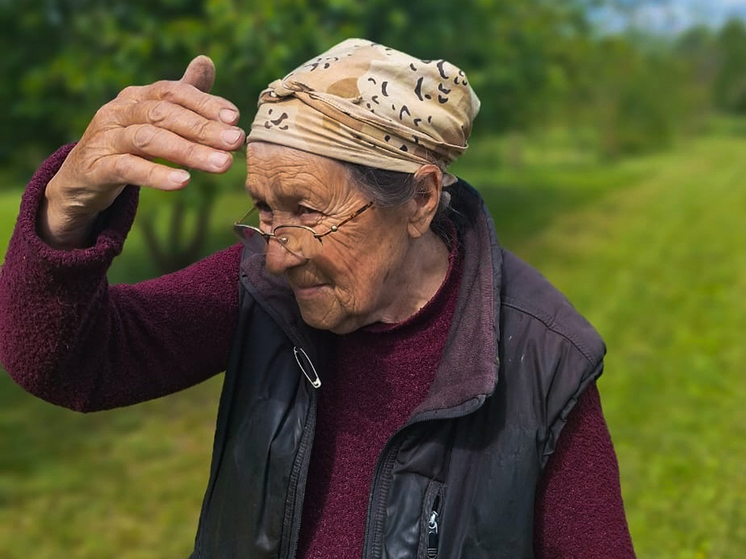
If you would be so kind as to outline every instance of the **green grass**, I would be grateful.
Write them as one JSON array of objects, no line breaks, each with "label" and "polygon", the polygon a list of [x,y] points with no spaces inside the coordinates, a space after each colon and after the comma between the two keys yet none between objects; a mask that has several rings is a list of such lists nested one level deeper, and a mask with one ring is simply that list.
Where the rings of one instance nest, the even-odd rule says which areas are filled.
[{"label": "green grass", "polygon": [[645,177],[578,211],[564,214],[538,236],[517,244],[517,250],[543,270],[566,293],[600,330],[609,345],[606,374],[601,383],[605,408],[620,459],[629,521],[640,558],[746,557],[746,417],[744,376],[746,317],[746,251],[746,195],[744,151],[746,140],[711,136],[674,153],[649,158],[650,170]]},{"label": "green grass", "polygon": [[[605,374],[600,383],[604,406],[619,458],[628,517],[638,556],[653,559],[746,558],[746,385],[744,379],[746,316],[746,182],[746,138],[742,124],[717,121],[709,136],[682,143],[669,153],[601,165],[547,138],[529,140],[522,168],[497,165],[511,145],[504,140],[479,139],[456,170],[482,190],[495,216],[503,243],[544,272],[600,330],[609,347]],[[220,378],[168,398],[122,410],[82,416],[40,402],[22,392],[5,377],[0,377],[0,557],[11,559],[69,557],[82,559],[108,557],[139,559],[185,556],[190,550],[207,475]],[[120,278],[145,273],[137,229],[118,265]],[[0,195],[0,243],[4,245],[17,209],[18,192]],[[240,210],[243,198],[237,185],[236,194],[223,200],[217,214],[228,224]],[[217,244],[230,241],[225,224],[216,219],[215,231],[224,231]]]},{"label": "green grass", "polygon": [[221,378],[216,378],[204,384],[166,399],[116,411],[85,415],[76,414],[33,399],[3,377],[0,381],[0,537],[0,556],[10,559],[35,557],[41,559],[123,557],[134,558],[186,557],[191,550],[202,494],[207,481],[211,444]]}]

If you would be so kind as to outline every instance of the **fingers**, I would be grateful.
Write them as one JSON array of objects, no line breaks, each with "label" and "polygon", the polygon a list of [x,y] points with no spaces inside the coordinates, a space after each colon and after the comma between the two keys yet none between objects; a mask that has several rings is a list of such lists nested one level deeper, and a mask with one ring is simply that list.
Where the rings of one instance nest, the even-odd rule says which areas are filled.
[{"label": "fingers", "polygon": [[168,101],[158,100],[149,100],[132,105],[128,110],[127,121],[133,124],[147,124],[166,129],[188,140],[222,150],[235,150],[241,147],[245,138],[245,134],[240,128],[210,119]]},{"label": "fingers", "polygon": [[232,164],[231,152],[243,146],[245,134],[236,124],[239,118],[238,109],[231,102],[209,93],[216,72],[211,59],[200,55],[190,62],[182,78],[177,81],[161,81],[150,85],[127,87],[116,99],[99,109],[80,141],[60,171],[61,192],[67,193],[71,205],[85,199],[90,211],[99,211],[112,201],[112,192],[126,183],[170,190],[182,188],[190,181],[189,172],[153,162],[158,158],[183,167],[214,173],[224,173]]},{"label": "fingers", "polygon": [[229,169],[232,161],[231,155],[224,151],[214,149],[199,143],[192,142],[168,130],[147,124],[129,126],[124,133],[115,137],[114,153],[127,153],[139,156],[146,159],[159,158],[172,162],[178,165],[213,173],[223,173]]},{"label": "fingers", "polygon": [[103,164],[110,167],[109,176],[115,177],[117,182],[124,184],[134,184],[146,186],[161,190],[177,190],[186,186],[190,180],[190,175],[187,171],[152,162],[131,154],[122,154],[109,157]]},{"label": "fingers", "polygon": [[219,121],[231,125],[235,124],[238,120],[239,114],[237,107],[226,99],[203,92],[192,85],[181,81],[160,81],[147,86],[139,86],[129,87],[122,91],[117,99],[119,106],[131,105],[150,100],[162,100],[188,109],[208,119]]},{"label": "fingers", "polygon": [[203,92],[208,93],[211,89],[214,82],[215,74],[215,69],[214,64],[210,58],[204,55],[200,55],[193,59],[189,64],[183,76],[180,81],[193,86]]},{"label": "fingers", "polygon": [[[116,124],[113,129],[103,128],[109,155],[135,155],[143,159],[129,176],[118,167],[117,176],[131,184],[145,184],[157,187],[168,187],[168,168],[157,170],[146,160],[161,158],[185,167],[216,173],[226,172],[233,160],[228,152],[239,149],[245,140],[245,133],[235,125],[239,117],[238,109],[229,101],[205,92],[211,87],[214,76],[214,65],[208,57],[200,56],[191,61],[181,81],[163,81],[147,86],[126,88],[111,105],[111,121]],[[128,157],[116,159],[118,166],[133,160]],[[142,177],[148,177],[149,183],[141,183]]]},{"label": "fingers", "polygon": [[[214,82],[215,74],[215,69],[214,64],[210,58],[203,55],[199,55],[190,62],[186,70],[179,83],[189,85],[204,93],[209,93]],[[223,122],[230,124],[235,124],[238,120],[238,110],[235,106],[224,99],[212,96],[212,99],[198,96],[190,96],[195,102],[196,107],[200,107],[203,102],[207,105],[207,114],[204,115],[210,118],[215,118],[214,110],[217,110],[217,118]],[[218,105],[216,109],[214,103],[209,103],[210,100],[218,100]],[[190,108],[195,109],[192,105]]]}]

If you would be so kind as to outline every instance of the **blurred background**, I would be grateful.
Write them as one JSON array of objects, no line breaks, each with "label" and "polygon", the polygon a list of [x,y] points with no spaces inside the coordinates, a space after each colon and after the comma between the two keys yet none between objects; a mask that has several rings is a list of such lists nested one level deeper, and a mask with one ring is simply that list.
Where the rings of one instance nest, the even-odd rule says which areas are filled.
[{"label": "blurred background", "polygon": [[[469,150],[454,170],[482,191],[493,212],[503,244],[544,272],[598,328],[610,348],[600,389],[619,460],[627,514],[636,549],[641,558],[746,558],[746,343],[746,183],[746,0],[479,0],[404,2],[396,0],[161,0],[0,0],[0,259],[10,237],[23,187],[41,161],[59,146],[78,138],[95,111],[126,85],[178,78],[193,55],[211,55],[219,71],[213,91],[241,107],[243,128],[249,127],[259,90],[306,59],[351,36],[370,38],[422,58],[446,58],[465,70],[483,103]],[[4,373],[0,374],[0,558],[183,558],[190,552],[207,476],[221,377],[163,400],[86,416],[62,410],[23,393]],[[241,156],[231,172],[221,177],[197,176],[188,190],[175,196],[144,190],[141,209],[124,252],[110,272],[111,282],[131,282],[171,271],[231,243],[230,225],[246,207]]]}]

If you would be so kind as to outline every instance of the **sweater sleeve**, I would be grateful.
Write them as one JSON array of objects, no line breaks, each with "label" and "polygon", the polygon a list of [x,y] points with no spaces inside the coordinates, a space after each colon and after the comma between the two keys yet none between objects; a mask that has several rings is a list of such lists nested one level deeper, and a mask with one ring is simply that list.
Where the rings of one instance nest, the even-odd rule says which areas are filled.
[{"label": "sweater sleeve", "polygon": [[585,559],[630,559],[635,555],[626,520],[621,493],[618,464],[601,406],[600,397],[596,384],[591,384],[581,395],[571,413],[559,439],[557,448],[547,464],[538,493],[535,514],[534,540],[537,559],[567,559],[581,557]]},{"label": "sweater sleeve", "polygon": [[20,212],[0,275],[0,360],[14,381],[40,398],[74,410],[89,411],[118,407],[151,399],[186,388],[224,370],[233,330],[237,321],[240,245],[235,245],[181,271],[138,284],[109,286],[106,277],[108,267],[121,250],[136,213],[138,189],[128,186],[98,221],[95,241],[89,248],[67,251],[51,249],[36,233],[37,215],[47,182],[54,176],[72,147],[66,146],[49,158],[34,175],[22,198]]}]

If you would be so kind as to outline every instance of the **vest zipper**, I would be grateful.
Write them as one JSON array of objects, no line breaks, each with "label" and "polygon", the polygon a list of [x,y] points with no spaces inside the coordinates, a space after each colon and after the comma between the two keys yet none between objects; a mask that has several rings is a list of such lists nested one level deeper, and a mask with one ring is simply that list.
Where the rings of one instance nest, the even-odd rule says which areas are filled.
[{"label": "vest zipper", "polygon": [[394,464],[401,443],[395,441],[401,429],[389,440],[380,456],[375,468],[366,518],[366,526],[363,549],[363,559],[369,559],[381,557],[381,550],[377,548],[378,533],[382,532],[384,517],[376,512],[385,508],[390,476],[383,474],[390,471]]},{"label": "vest zipper", "polygon": [[437,559],[439,539],[439,515],[441,498],[439,495],[435,497],[428,521],[427,534],[427,542],[426,555],[427,559]]},{"label": "vest zipper", "polygon": [[[283,531],[284,535],[280,547],[280,557],[295,558],[297,554],[307,476],[315,434],[315,430],[317,415],[317,396],[314,389],[309,394],[309,407],[307,419],[301,438],[295,463],[291,472],[288,487],[288,496],[283,523]],[[299,367],[313,388],[318,389],[321,385],[321,381],[309,356],[303,348],[298,345],[293,347],[294,356]],[[297,343],[293,336],[288,336]]]},{"label": "vest zipper", "polygon": [[283,535],[279,557],[296,558],[300,534],[303,504],[307,479],[307,474],[315,432],[317,399],[314,390],[310,395],[310,405],[307,422],[302,435],[296,461],[290,476],[288,491],[288,498],[283,523],[283,531],[287,536]]},{"label": "vest zipper", "polygon": [[[403,437],[403,433],[414,425],[433,419],[424,415],[412,419],[393,434],[386,444],[377,462],[371,484],[368,508],[366,516],[366,525],[363,549],[363,559],[379,559],[382,555],[382,550],[377,541],[383,531],[384,518],[388,489],[390,482],[390,473],[396,460],[399,449],[402,443],[399,439]],[[484,399],[473,398],[473,406],[457,413],[440,413],[438,419],[451,419],[472,413],[482,405]]]}]

